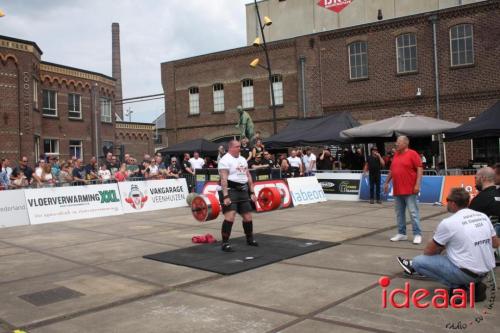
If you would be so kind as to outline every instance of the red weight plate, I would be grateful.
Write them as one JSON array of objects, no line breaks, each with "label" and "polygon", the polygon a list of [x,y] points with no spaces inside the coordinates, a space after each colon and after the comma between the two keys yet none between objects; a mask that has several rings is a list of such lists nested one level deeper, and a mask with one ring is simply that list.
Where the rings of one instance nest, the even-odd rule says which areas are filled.
[{"label": "red weight plate", "polygon": [[208,201],[206,197],[202,195],[196,197],[192,200],[191,207],[192,212],[193,216],[196,220],[200,222],[204,222],[207,221],[209,213]]},{"label": "red weight plate", "polygon": [[221,211],[221,207],[220,203],[218,199],[215,195],[209,194],[207,196],[208,201],[210,202],[209,207],[208,216],[208,220],[213,220],[217,218]]},{"label": "red weight plate", "polygon": [[280,190],[274,187],[265,187],[260,190],[258,197],[258,200],[259,204],[264,211],[270,211],[276,209],[278,209],[281,205],[281,195]]}]

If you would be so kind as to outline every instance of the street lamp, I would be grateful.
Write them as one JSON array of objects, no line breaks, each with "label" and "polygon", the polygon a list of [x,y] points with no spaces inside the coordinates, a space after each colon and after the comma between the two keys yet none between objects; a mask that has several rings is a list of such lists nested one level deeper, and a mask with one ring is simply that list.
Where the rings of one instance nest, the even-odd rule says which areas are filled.
[{"label": "street lamp", "polygon": [[276,110],[275,97],[274,93],[272,73],[268,51],[265,37],[264,32],[264,28],[271,25],[272,21],[269,17],[265,16],[262,23],[260,15],[259,8],[257,4],[257,0],[254,0],[257,15],[260,29],[262,37],[262,43],[259,37],[256,37],[252,45],[256,47],[261,47],[264,51],[266,59],[267,66],[261,65],[259,58],[254,59],[249,65],[253,68],[255,68],[258,66],[267,70],[268,72],[268,77],[271,89],[271,97],[273,117],[273,133],[277,135]]}]

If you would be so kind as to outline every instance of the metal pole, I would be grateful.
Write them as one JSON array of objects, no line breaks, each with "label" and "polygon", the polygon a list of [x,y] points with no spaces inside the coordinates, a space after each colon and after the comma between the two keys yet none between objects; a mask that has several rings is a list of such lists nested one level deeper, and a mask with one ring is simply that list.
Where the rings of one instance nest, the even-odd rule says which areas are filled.
[{"label": "metal pole", "polygon": [[299,61],[300,61],[301,75],[301,90],[302,101],[303,117],[306,118],[306,105],[305,76],[305,62],[306,58],[304,56],[300,56]]},{"label": "metal pole", "polygon": [[270,84],[271,90],[271,97],[273,117],[273,134],[277,134],[276,110],[276,108],[274,92],[272,76],[272,72],[270,62],[264,31],[264,26],[262,25],[259,8],[257,4],[257,0],[254,0],[254,2],[257,14],[260,29],[263,41],[263,47],[265,54],[267,66],[268,74],[268,79]]},{"label": "metal pole", "polygon": [[[440,106],[440,100],[439,77],[438,57],[437,42],[437,22],[438,18],[437,15],[433,15],[428,19],[432,22],[433,34],[433,40],[434,62],[435,87],[436,103],[436,113],[437,119],[441,119]],[[438,139],[439,151],[438,162],[443,162],[443,144],[442,135],[438,133]]]}]

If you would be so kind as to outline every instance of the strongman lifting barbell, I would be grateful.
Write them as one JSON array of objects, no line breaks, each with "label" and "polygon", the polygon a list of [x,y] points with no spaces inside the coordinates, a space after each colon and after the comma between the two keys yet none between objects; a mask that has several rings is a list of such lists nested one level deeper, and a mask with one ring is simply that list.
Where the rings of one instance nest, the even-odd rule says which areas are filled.
[{"label": "strongman lifting barbell", "polygon": [[[217,218],[222,209],[218,198],[212,194],[208,194],[206,195],[199,195],[193,198],[191,204],[191,208],[193,216],[197,221],[202,222],[213,220]],[[282,193],[277,187],[264,187],[259,192],[257,199],[259,205],[263,211],[271,211],[280,208],[282,203]],[[252,199],[245,199],[247,200],[233,201],[231,203],[237,203],[250,201]]]}]

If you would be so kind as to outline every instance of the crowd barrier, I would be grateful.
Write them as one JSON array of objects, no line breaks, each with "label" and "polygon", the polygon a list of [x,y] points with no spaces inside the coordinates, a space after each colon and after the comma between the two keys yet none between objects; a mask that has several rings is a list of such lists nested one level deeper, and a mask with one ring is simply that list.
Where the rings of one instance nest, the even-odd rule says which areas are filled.
[{"label": "crowd barrier", "polygon": [[14,191],[0,191],[0,227],[47,223],[109,216],[187,206],[186,199],[189,192],[185,178],[178,179],[151,180],[88,185],[73,187],[56,187],[19,189]]}]

